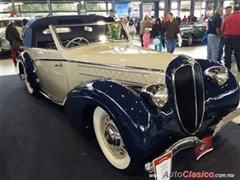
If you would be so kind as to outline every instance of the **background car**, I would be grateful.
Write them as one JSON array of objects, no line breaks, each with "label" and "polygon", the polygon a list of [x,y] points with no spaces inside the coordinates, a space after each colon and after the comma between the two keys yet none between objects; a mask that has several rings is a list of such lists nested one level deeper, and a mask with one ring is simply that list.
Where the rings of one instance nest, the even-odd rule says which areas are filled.
[{"label": "background car", "polygon": [[[174,155],[177,151],[203,143],[199,140],[207,136],[213,136],[220,130],[235,116],[240,115],[240,111],[236,109],[239,102],[239,85],[233,73],[217,62],[204,59],[194,59],[188,56],[160,52],[132,45],[131,39],[121,22],[112,22],[112,19],[93,15],[87,16],[62,16],[39,18],[28,23],[24,38],[24,50],[18,58],[18,68],[20,77],[26,84],[29,93],[33,95],[41,94],[50,100],[64,107],[67,115],[80,131],[93,129],[100,147],[105,157],[113,166],[122,171],[127,172],[133,171],[137,166],[145,163],[145,169],[150,172],[154,170],[151,161],[173,145]],[[208,131],[209,127],[213,127],[217,124],[214,131]]]},{"label": "background car", "polygon": [[181,23],[180,30],[183,42],[184,43],[185,43],[189,46],[193,44],[194,41],[201,41],[204,36],[204,35],[206,31],[206,23],[200,23],[196,22],[198,23]]}]

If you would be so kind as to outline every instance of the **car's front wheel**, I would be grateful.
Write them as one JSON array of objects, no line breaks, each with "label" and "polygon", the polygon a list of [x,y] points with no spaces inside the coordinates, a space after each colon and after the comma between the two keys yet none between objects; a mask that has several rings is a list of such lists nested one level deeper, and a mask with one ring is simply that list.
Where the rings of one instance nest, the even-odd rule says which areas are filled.
[{"label": "car's front wheel", "polygon": [[97,107],[94,112],[93,119],[93,124],[96,137],[100,147],[107,160],[116,168],[120,170],[122,170],[126,172],[131,172],[135,168],[135,164],[130,158],[122,138],[120,133],[117,127],[107,112],[100,107]]}]

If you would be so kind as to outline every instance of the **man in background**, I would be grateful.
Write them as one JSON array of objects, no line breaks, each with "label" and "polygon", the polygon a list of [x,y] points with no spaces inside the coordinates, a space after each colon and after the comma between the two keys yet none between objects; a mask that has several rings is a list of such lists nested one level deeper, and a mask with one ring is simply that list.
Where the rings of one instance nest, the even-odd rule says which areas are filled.
[{"label": "man in background", "polygon": [[215,14],[211,17],[210,18],[208,22],[208,26],[207,47],[207,58],[214,61],[217,61],[219,52],[219,46],[221,37],[221,33],[220,29],[222,24],[222,20],[221,17],[223,13],[223,9],[222,7],[218,7]]},{"label": "man in background", "polygon": [[234,54],[236,58],[238,70],[239,73],[240,71],[240,8],[239,4],[238,4],[234,6],[234,12],[225,19],[221,29],[226,37],[225,48],[225,66],[229,69],[231,69],[231,60],[233,52],[234,50]]},{"label": "man in background", "polygon": [[173,18],[173,14],[171,12],[167,14],[168,21],[166,21],[163,25],[164,28],[166,28],[166,40],[167,52],[172,53],[173,53],[176,47],[177,35],[179,32],[180,34],[180,28],[178,22],[178,21]]},{"label": "man in background", "polygon": [[115,21],[115,20],[114,17],[115,19],[114,15],[115,17],[114,12],[112,9],[109,11],[109,18],[113,20],[111,21]]},{"label": "man in background", "polygon": [[6,39],[9,41],[11,48],[10,46],[11,52],[11,54],[14,65],[16,66],[17,62],[16,60],[17,52],[22,52],[23,50],[21,46],[22,46],[22,41],[20,37],[19,33],[16,28],[15,25],[15,21],[10,21],[9,25],[7,26],[5,34],[6,35]]},{"label": "man in background", "polygon": [[28,22],[28,20],[27,19],[23,19],[22,22],[22,33],[21,31],[22,35],[21,33],[21,38],[24,38],[25,28],[26,30],[26,25]]},{"label": "man in background", "polygon": [[150,22],[149,17],[147,14],[144,18],[144,19],[141,23],[140,28],[140,32],[141,46],[144,47],[143,42],[143,36],[145,32],[146,27],[147,28],[151,28],[152,27],[152,23]]},{"label": "man in background", "polygon": [[[225,41],[226,41],[224,34],[223,33],[220,40],[219,49],[219,53],[217,61],[218,60],[221,64],[221,60],[223,53],[223,49],[225,45]],[[232,6],[227,6],[225,10],[225,14],[221,15],[223,16],[221,17],[223,22],[225,21],[223,20],[227,19],[225,18],[232,14]]]},{"label": "man in background", "polygon": [[188,20],[185,14],[184,17],[182,20],[182,22],[186,23]]}]

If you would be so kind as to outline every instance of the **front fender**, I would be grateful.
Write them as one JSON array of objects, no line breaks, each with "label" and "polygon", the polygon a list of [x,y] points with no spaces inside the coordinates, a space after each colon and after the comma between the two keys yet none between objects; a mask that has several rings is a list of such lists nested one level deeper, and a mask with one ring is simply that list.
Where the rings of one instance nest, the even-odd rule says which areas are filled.
[{"label": "front fender", "polygon": [[[73,90],[69,93],[65,102],[65,110],[68,115],[73,122],[77,127],[82,129],[86,126],[83,115],[85,107],[89,105],[99,106],[105,110],[111,117],[115,123],[118,128],[120,132],[124,142],[127,150],[131,158],[136,162],[140,161],[152,154],[152,153],[159,145],[159,141],[166,138],[169,133],[166,129],[166,135],[160,130],[167,126],[164,123],[161,111],[156,108],[152,107],[145,102],[139,95],[129,88],[122,85],[113,81],[105,80],[98,80],[81,85],[80,85]],[[174,116],[167,116],[170,117],[174,120]],[[159,133],[162,133],[160,138]],[[156,119],[158,120],[156,124]]]}]

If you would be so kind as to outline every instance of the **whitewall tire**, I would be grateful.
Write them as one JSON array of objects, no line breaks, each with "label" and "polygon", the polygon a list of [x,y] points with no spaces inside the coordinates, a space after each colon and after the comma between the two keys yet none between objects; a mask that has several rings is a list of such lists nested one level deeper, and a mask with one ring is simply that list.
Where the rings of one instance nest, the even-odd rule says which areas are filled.
[{"label": "whitewall tire", "polygon": [[97,107],[94,112],[93,119],[93,124],[96,137],[100,147],[107,160],[116,168],[120,170],[124,170],[128,169],[131,163],[131,159],[128,154],[121,136],[115,124],[108,114],[102,108],[98,107]]},{"label": "whitewall tire", "polygon": [[37,95],[37,91],[33,88],[32,87],[29,81],[28,80],[28,76],[25,68],[23,68],[24,70],[24,77],[26,86],[29,93],[29,94],[33,95]]}]

